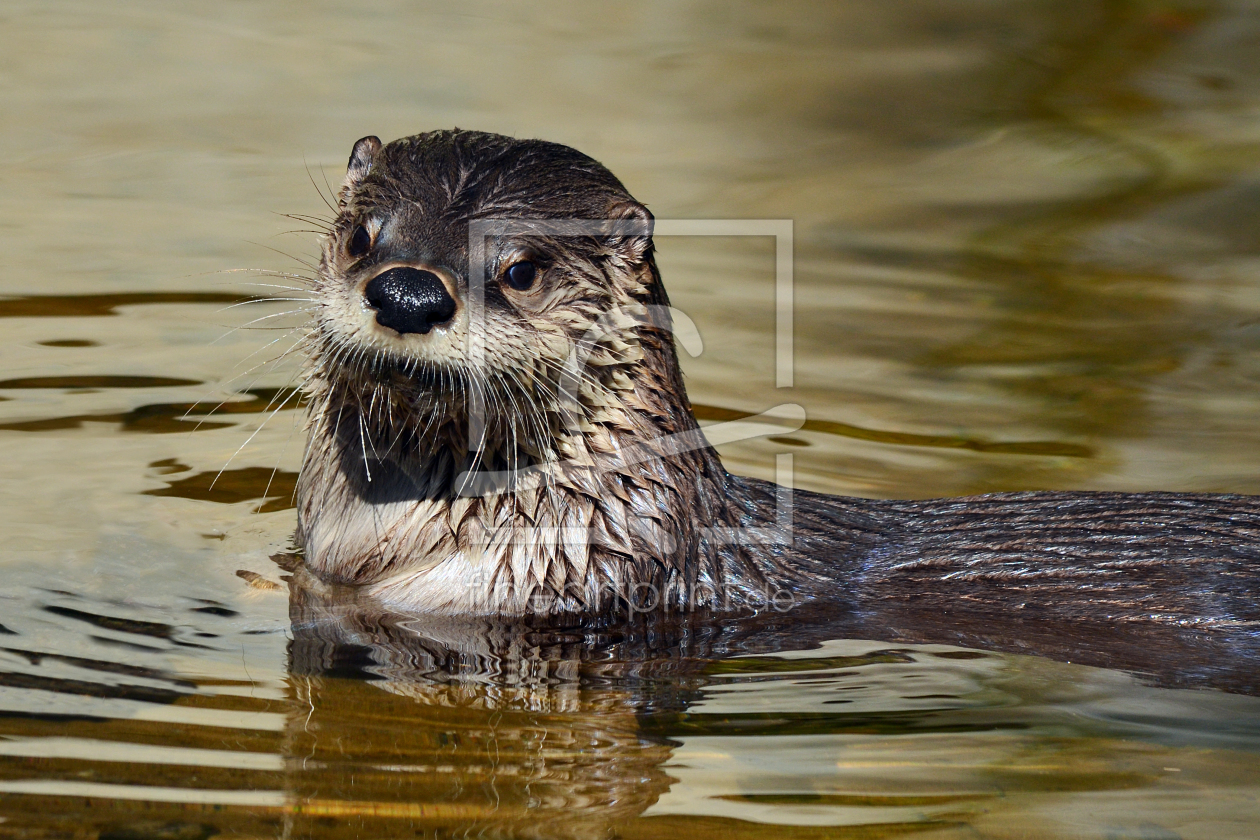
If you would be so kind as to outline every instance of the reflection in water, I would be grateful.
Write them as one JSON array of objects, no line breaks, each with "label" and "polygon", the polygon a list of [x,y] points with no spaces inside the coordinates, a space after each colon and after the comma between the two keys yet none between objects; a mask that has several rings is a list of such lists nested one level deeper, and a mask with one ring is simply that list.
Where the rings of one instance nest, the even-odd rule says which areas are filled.
[{"label": "reflection in water", "polygon": [[[1260,748],[1259,701],[1220,695],[1185,700],[1179,693],[1142,688],[1117,675],[938,646],[891,647],[869,642],[822,642],[823,626],[689,621],[602,628],[550,628],[383,613],[297,574],[290,604],[295,635],[290,651],[298,711],[290,723],[290,784],[302,803],[288,824],[295,836],[319,836],[320,818],[341,818],[368,837],[424,828],[500,836],[655,836],[674,827],[726,836],[768,836],[770,825],[861,827],[864,836],[970,836],[976,825],[1002,826],[1016,812],[1048,808],[1079,793],[1111,793],[1130,802],[1163,794],[1187,741],[1246,749]],[[1229,735],[1213,724],[1196,734],[1195,718],[1242,713]],[[761,651],[814,643],[822,650],[772,655]],[[1156,809],[1146,814],[1146,825],[1186,818]]]},{"label": "reflection in water", "polygon": [[[87,422],[117,423],[124,432],[167,433],[202,431],[234,427],[233,423],[205,418],[227,415],[267,413],[282,407],[302,407],[302,403],[292,388],[256,388],[235,393],[223,401],[209,402],[155,403],[140,406],[127,412],[59,416],[0,424],[0,430],[34,432],[81,428]],[[154,382],[146,381],[141,387],[152,387]],[[199,384],[180,381],[174,384]],[[245,400],[235,399],[241,396],[249,397]],[[38,387],[68,387],[63,385]],[[156,385],[170,384],[158,381]]]},{"label": "reflection in water", "polygon": [[193,601],[160,623],[136,609],[63,594],[44,594],[42,616],[22,615],[0,645],[0,789],[6,817],[0,836],[54,836],[75,831],[115,838],[209,837],[214,834],[293,837],[495,836],[528,837],[655,837],[681,830],[700,837],[827,837],[842,829],[861,837],[1019,836],[1034,824],[1048,837],[1077,836],[1102,823],[1117,836],[1242,836],[1229,831],[1196,835],[1193,827],[1245,809],[1260,787],[1260,699],[1210,692],[1147,688],[1124,674],[954,647],[857,641],[842,619],[665,620],[603,627],[525,625],[392,614],[298,573],[290,580],[288,674],[261,675],[241,662],[213,676],[175,673],[168,665],[191,650],[203,672],[217,651],[240,656],[251,632],[236,609]]},{"label": "reflection in water", "polygon": [[[978,452],[1086,458],[1094,454],[1090,448],[1074,444],[1045,441],[997,443],[955,436],[937,435],[924,435],[868,429],[816,418],[805,420],[799,427],[805,430],[903,446],[919,446],[968,450]],[[733,410],[692,403],[693,412],[700,421],[729,421],[744,419],[750,415]],[[771,417],[767,422],[776,422]]]},{"label": "reflection in water", "polygon": [[146,376],[72,376],[68,377],[36,377],[0,380],[0,389],[43,389],[64,388],[85,389],[108,388],[144,388],[185,386],[201,384],[196,380],[191,380]]},{"label": "reflection in water", "polygon": [[[227,504],[262,499],[267,500],[256,508],[256,512],[263,513],[292,508],[297,478],[296,472],[256,467],[246,467],[212,472],[200,472],[184,477],[167,480],[167,487],[143,491],[146,495],[168,496]],[[159,469],[162,473],[178,472],[172,464]],[[180,465],[185,471],[192,468]]]},{"label": "reflection in water", "polygon": [[[439,627],[433,636],[406,620],[311,616],[298,607],[292,665],[298,697],[309,705],[308,717],[295,716],[287,741],[295,761],[289,780],[293,794],[306,804],[294,818],[295,836],[313,835],[322,817],[349,819],[366,835],[386,835],[398,824],[499,835],[542,837],[601,837],[652,805],[672,781],[661,767],[671,752],[667,741],[644,734],[638,724],[639,696],[624,683],[643,679],[619,661],[584,664],[569,643],[535,645],[491,627]],[[347,678],[357,665],[369,680]]]},{"label": "reflection in water", "polygon": [[[256,301],[257,297],[230,293],[204,292],[143,292],[104,294],[53,295],[33,295],[0,299],[0,318],[21,318],[42,317],[61,318],[117,315],[120,307],[141,305],[189,303],[234,305]],[[47,342],[48,346],[91,346],[80,343]]]}]

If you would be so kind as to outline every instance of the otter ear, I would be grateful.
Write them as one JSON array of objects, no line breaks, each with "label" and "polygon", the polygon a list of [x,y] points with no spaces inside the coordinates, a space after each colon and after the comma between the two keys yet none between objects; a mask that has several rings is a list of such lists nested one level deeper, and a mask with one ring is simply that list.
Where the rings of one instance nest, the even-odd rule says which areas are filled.
[{"label": "otter ear", "polygon": [[339,193],[339,204],[344,207],[347,203],[354,190],[371,169],[374,156],[382,147],[381,141],[375,136],[367,136],[357,141],[354,146],[348,162],[346,175]]},{"label": "otter ear", "polygon": [[609,245],[618,252],[625,254],[628,259],[635,262],[641,261],[651,249],[654,217],[645,206],[631,200],[614,203],[608,210],[607,217],[609,225]]}]

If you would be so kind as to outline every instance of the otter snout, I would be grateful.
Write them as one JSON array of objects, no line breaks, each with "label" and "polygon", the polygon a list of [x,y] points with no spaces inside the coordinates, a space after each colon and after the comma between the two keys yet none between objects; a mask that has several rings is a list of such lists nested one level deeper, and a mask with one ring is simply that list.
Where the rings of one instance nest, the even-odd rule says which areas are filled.
[{"label": "otter snout", "polygon": [[455,314],[457,306],[442,280],[433,272],[412,267],[394,267],[373,278],[364,289],[364,295],[369,306],[376,310],[376,322],[401,334],[413,333],[426,334],[434,327],[448,323]]}]

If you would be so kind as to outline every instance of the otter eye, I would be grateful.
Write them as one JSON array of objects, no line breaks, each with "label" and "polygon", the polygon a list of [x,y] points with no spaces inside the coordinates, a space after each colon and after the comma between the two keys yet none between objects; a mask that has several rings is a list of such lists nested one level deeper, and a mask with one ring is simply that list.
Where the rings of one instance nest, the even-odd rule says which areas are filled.
[{"label": "otter eye", "polygon": [[505,274],[505,279],[508,285],[519,291],[524,291],[530,288],[536,279],[537,269],[535,263],[528,261],[523,261],[514,264],[508,268]]},{"label": "otter eye", "polygon": [[350,238],[347,248],[349,254],[356,257],[364,255],[368,251],[371,246],[371,236],[365,227],[361,225],[355,228]]}]

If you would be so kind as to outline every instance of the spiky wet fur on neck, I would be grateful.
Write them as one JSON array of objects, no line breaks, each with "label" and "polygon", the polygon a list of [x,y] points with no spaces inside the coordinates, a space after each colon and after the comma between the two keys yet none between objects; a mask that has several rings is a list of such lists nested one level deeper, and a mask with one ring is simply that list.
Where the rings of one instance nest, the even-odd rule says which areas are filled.
[{"label": "spiky wet fur on neck", "polygon": [[[309,369],[310,434],[298,487],[299,540],[313,569],[327,579],[367,586],[369,592],[393,604],[433,612],[509,614],[610,611],[620,606],[678,608],[736,606],[767,582],[741,547],[706,539],[705,528],[740,525],[747,516],[716,454],[703,442],[686,398],[671,334],[661,314],[667,304],[648,237],[611,243],[594,238],[546,242],[564,282],[516,340],[506,339],[483,371],[351,342],[343,319],[331,305],[317,313]],[[316,297],[324,304],[341,294],[348,272],[338,267],[338,239],[363,211],[355,201],[393,191],[399,168],[443,142],[453,149],[442,201],[460,209],[465,231],[469,216],[536,212],[541,200],[510,202],[512,166],[531,166],[528,155],[505,162],[503,147],[522,142],[465,132],[447,132],[397,142],[423,145],[401,157],[395,143],[376,153],[376,182],[355,171],[355,157],[341,199],[341,217],[325,245]],[[604,212],[644,211],[603,168],[589,161],[607,194]],[[478,475],[524,468],[535,474],[532,484],[475,490]],[[680,433],[698,444],[643,458],[643,445]],[[470,448],[469,415],[474,393],[483,397],[487,418],[483,433]],[[574,379],[565,362],[576,351],[585,359]],[[479,166],[493,173],[498,193],[487,192]],[[569,215],[591,217],[591,207],[575,206]],[[584,159],[572,177],[591,177]]]}]

